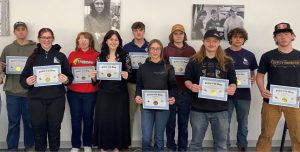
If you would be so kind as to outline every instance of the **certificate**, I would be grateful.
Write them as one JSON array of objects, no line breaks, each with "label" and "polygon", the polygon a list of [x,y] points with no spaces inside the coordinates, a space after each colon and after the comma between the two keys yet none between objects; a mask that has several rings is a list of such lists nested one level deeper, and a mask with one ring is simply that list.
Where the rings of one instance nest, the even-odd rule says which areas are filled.
[{"label": "certificate", "polygon": [[169,105],[168,98],[169,98],[168,94],[168,90],[142,90],[143,106],[144,109],[148,109],[165,110],[169,110]]},{"label": "certificate", "polygon": [[139,66],[143,64],[144,62],[145,64],[145,60],[150,56],[145,52],[129,52],[129,54],[131,61],[132,69],[139,69]]},{"label": "certificate", "polygon": [[29,57],[21,56],[6,56],[6,74],[21,74],[21,73],[23,70],[25,65],[28,58]]},{"label": "certificate", "polygon": [[175,71],[175,75],[184,75],[185,70],[186,66],[188,63],[190,58],[186,57],[169,57],[169,61],[172,66],[173,66]]},{"label": "certificate", "polygon": [[121,76],[122,64],[121,62],[97,62],[97,79],[100,80],[121,80]]},{"label": "certificate", "polygon": [[200,98],[214,99],[215,100],[227,101],[227,94],[226,89],[228,88],[229,80],[225,79],[210,78],[206,77],[200,77],[199,85],[202,86],[202,90],[199,91],[198,96]]},{"label": "certificate", "polygon": [[299,95],[300,88],[284,86],[276,85],[272,85],[271,83],[270,87],[270,91],[272,95],[272,97],[270,97],[269,104],[284,106],[291,107],[299,108],[299,103],[297,100],[297,98]]},{"label": "certificate", "polygon": [[61,84],[61,83],[58,78],[58,74],[62,73],[61,72],[61,66],[59,65],[52,65],[48,66],[34,66],[33,69],[33,73],[36,77],[36,84],[35,82],[34,87],[46,86],[57,85]]},{"label": "certificate", "polygon": [[242,70],[234,70],[236,71],[237,83],[237,88],[251,88],[251,74],[249,69],[246,69]]},{"label": "certificate", "polygon": [[85,66],[83,67],[72,67],[72,74],[74,75],[74,79],[72,83],[89,83],[93,82],[91,80],[91,75],[92,71],[96,68],[93,66]]}]

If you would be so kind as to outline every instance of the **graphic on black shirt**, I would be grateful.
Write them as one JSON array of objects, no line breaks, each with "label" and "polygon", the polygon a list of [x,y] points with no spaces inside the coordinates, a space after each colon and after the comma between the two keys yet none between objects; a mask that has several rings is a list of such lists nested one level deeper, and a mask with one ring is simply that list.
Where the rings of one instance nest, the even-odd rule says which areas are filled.
[{"label": "graphic on black shirt", "polygon": [[279,67],[283,68],[296,67],[300,67],[300,60],[276,60],[272,59],[270,63],[271,63],[271,67]]}]

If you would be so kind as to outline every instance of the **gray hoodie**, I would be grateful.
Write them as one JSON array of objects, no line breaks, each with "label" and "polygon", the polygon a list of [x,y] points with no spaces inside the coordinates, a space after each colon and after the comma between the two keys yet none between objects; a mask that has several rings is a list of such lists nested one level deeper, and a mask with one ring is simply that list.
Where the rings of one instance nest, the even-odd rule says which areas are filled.
[{"label": "gray hoodie", "polygon": [[[12,44],[8,45],[3,49],[0,59],[1,62],[6,62],[6,56],[30,56],[35,48],[36,48],[36,43],[30,40],[29,41],[28,43],[24,45],[21,45],[16,41],[15,40]],[[27,96],[27,90],[23,89],[20,84],[19,82],[20,76],[19,74],[7,74],[6,76],[6,80],[3,89],[5,91],[6,95],[20,96],[25,97]]]}]

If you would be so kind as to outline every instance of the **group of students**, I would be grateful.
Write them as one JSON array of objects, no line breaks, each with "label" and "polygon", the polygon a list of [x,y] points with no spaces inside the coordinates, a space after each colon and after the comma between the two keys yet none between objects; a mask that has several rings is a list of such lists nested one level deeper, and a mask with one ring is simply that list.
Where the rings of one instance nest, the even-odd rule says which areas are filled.
[{"label": "group of students", "polygon": [[[264,99],[261,116],[261,132],[257,144],[257,151],[270,151],[273,137],[277,124],[283,111],[289,129],[293,151],[300,151],[300,109],[269,104],[268,100],[272,95],[269,90],[270,84],[300,87],[300,78],[298,74],[300,70],[300,52],[292,48],[292,42],[295,38],[295,34],[288,23],[280,23],[276,25],[273,35],[278,48],[264,53],[258,66],[254,54],[242,47],[248,38],[247,32],[242,28],[235,28],[229,32],[228,37],[230,47],[224,50],[220,46],[221,37],[215,29],[205,31],[202,47],[197,51],[186,43],[187,37],[184,27],[180,24],[174,25],[171,29],[168,46],[164,47],[160,40],[154,39],[149,42],[144,38],[145,26],[142,22],[134,22],[131,27],[134,39],[123,46],[122,38],[117,31],[111,30],[106,33],[101,45],[101,52],[95,52],[93,36],[87,32],[81,32],[77,35],[75,50],[70,53],[68,59],[63,53],[59,52],[61,47],[57,44],[53,44],[54,34],[50,28],[41,28],[38,34],[38,44],[26,39],[28,30],[26,24],[18,21],[14,26],[14,33],[17,39],[11,44],[5,47],[0,58],[1,68],[6,69],[6,56],[29,56],[21,75],[7,74],[3,90],[6,94],[7,113],[9,122],[8,127],[7,142],[8,150],[18,150],[21,116],[24,124],[24,143],[26,150],[46,151],[48,138],[50,151],[58,151],[60,146],[60,130],[65,108],[65,93],[67,96],[71,114],[72,134],[71,140],[72,146],[71,152],[78,152],[83,144],[85,152],[92,151],[92,146],[96,146],[102,151],[110,150],[117,151],[127,149],[131,144],[134,116],[137,111],[141,112],[142,151],[164,151],[164,133],[166,129],[167,142],[166,146],[169,151],[203,151],[202,145],[208,125],[211,125],[214,143],[213,145],[214,151],[226,151],[230,145],[229,127],[232,114],[235,108],[238,123],[237,140],[238,151],[247,151],[248,119],[251,97],[250,88],[237,88],[236,69],[249,69],[251,73],[251,82],[254,83],[256,79],[258,87]],[[72,83],[74,78],[71,69],[72,67],[95,66],[97,62],[122,62],[121,81],[107,80],[97,80],[97,72],[95,69],[91,74],[91,83]],[[211,99],[199,98],[197,93],[203,89],[199,82],[200,76],[230,80],[226,91],[229,97],[227,102]],[[61,72],[58,76],[61,85],[33,87],[37,80],[33,72],[33,66],[61,65]],[[139,105],[143,104],[142,90],[169,90],[168,102],[170,106],[169,110],[142,109]],[[169,62],[170,57],[190,57],[184,75],[175,75],[174,67]],[[149,56],[139,69],[132,69],[129,52],[147,52]],[[192,129],[192,139],[188,150],[188,125],[189,117]],[[178,136],[177,145],[175,141],[176,115],[177,113]],[[264,76],[268,72],[268,82],[266,87],[264,83]],[[154,133],[154,146],[151,142]],[[258,68],[257,77],[254,71]]]}]

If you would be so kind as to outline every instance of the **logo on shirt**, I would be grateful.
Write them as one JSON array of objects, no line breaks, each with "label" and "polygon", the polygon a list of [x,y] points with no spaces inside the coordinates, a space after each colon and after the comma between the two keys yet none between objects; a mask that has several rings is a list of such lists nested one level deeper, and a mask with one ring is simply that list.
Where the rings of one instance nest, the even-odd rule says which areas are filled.
[{"label": "logo on shirt", "polygon": [[73,63],[74,65],[79,64],[94,64],[94,62],[89,60],[84,60],[80,58],[75,58],[77,59],[74,59]]},{"label": "logo on shirt", "polygon": [[54,57],[54,63],[60,63],[60,60],[56,57]]},{"label": "logo on shirt", "polygon": [[245,65],[249,65],[249,61],[245,58],[243,60],[243,64]]},{"label": "logo on shirt", "polygon": [[271,66],[274,67],[281,67],[286,68],[290,67],[295,68],[299,68],[300,66],[300,60],[271,60]]}]

